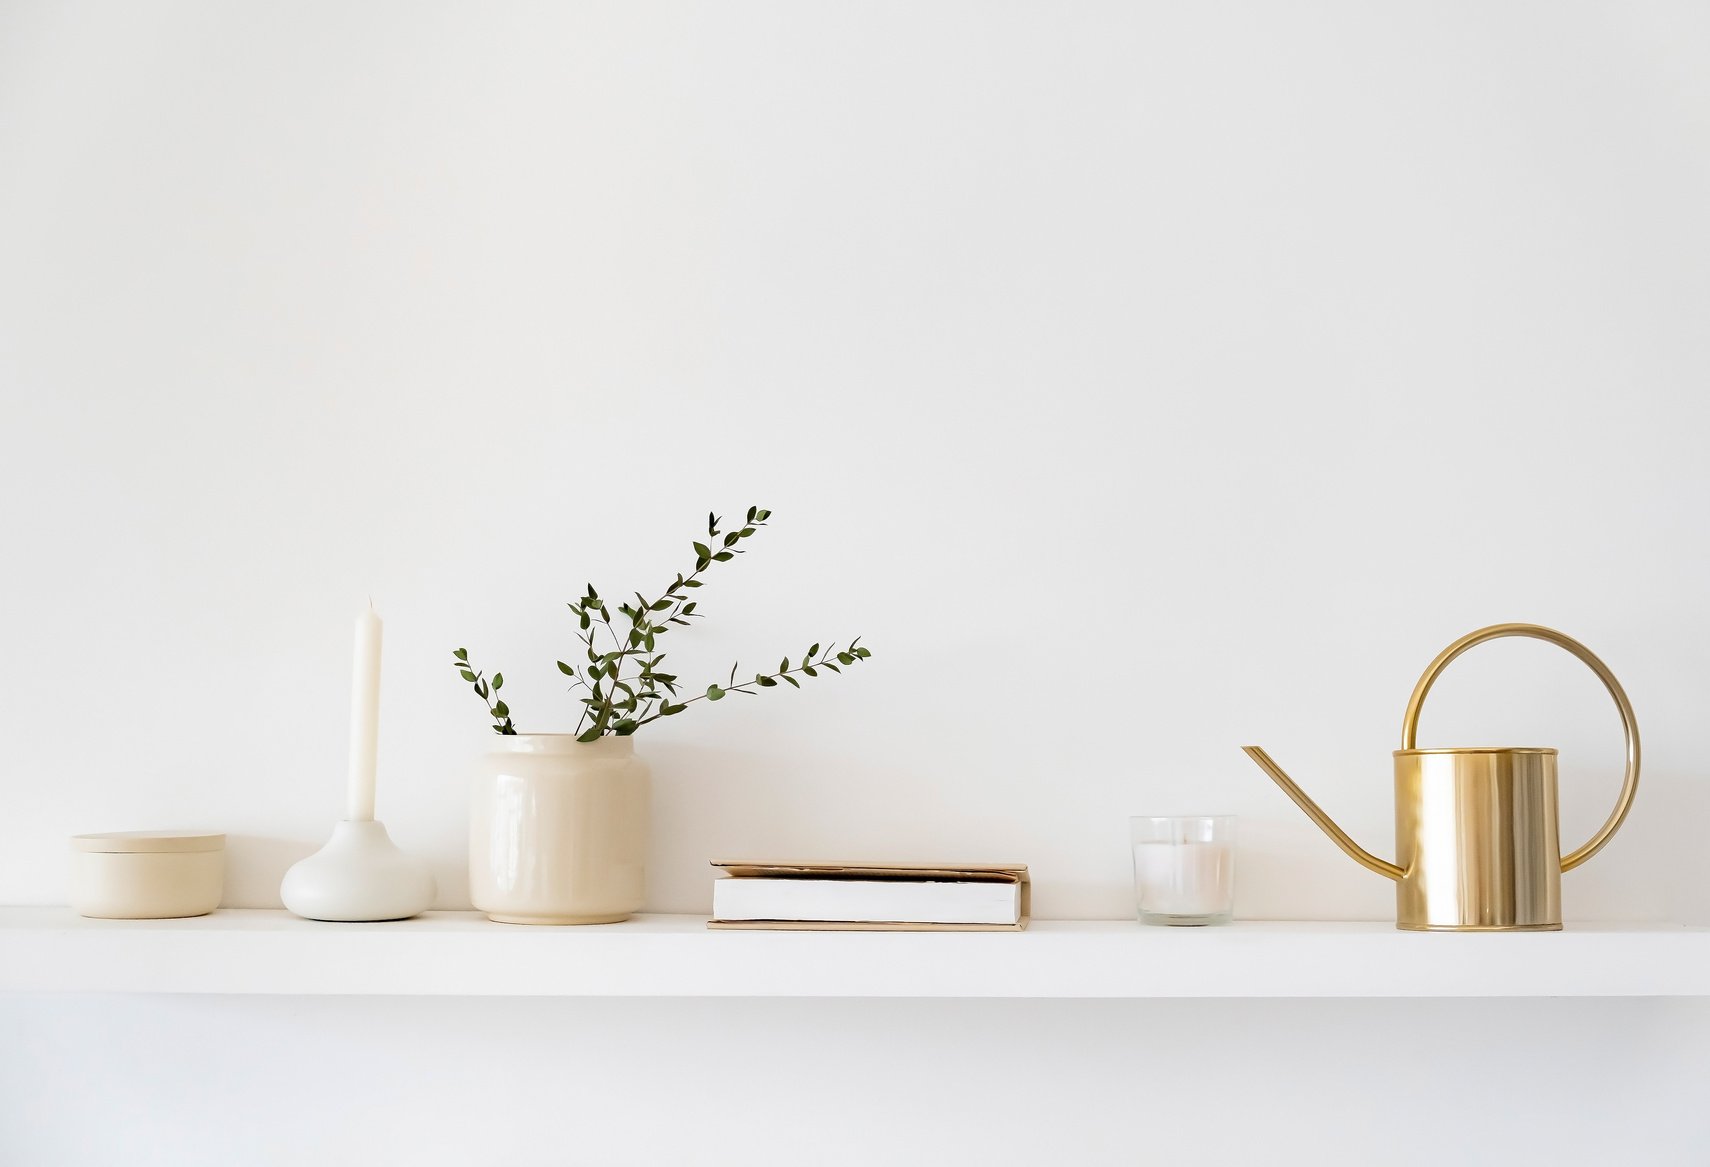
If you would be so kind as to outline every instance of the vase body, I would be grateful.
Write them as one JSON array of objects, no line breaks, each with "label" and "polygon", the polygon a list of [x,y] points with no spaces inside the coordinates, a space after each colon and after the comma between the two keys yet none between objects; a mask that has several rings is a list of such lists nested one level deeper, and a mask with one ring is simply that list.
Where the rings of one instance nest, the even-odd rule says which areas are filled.
[{"label": "vase body", "polygon": [[649,767],[634,754],[632,737],[606,737],[590,743],[577,742],[572,735],[505,735],[485,757],[473,790],[470,847],[470,893],[473,906],[498,922],[526,924],[593,924],[622,921],[644,904],[650,785]]}]

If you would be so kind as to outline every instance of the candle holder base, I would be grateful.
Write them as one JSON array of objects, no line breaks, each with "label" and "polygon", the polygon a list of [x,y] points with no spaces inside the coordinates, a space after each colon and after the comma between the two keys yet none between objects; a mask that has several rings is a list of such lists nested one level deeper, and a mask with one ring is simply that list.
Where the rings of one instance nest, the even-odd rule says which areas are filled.
[{"label": "candle holder base", "polygon": [[1159,926],[1192,927],[1229,924],[1233,919],[1232,913],[1227,911],[1211,913],[1177,913],[1141,911],[1138,916],[1141,924]]},{"label": "candle holder base", "polygon": [[304,918],[325,921],[360,922],[405,919],[421,913],[431,905],[437,889],[428,863],[398,850],[381,822],[343,820],[336,825],[328,843],[318,852],[294,865],[287,873],[279,890],[286,909]]}]

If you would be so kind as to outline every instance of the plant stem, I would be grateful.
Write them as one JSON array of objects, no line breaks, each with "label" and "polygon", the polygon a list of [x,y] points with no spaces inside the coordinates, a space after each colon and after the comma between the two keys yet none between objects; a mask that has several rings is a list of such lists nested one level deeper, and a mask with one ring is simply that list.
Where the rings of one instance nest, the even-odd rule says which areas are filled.
[{"label": "plant stem", "polygon": [[[827,660],[836,660],[836,645],[831,645],[821,656],[819,660],[770,674],[763,674],[769,679],[776,680],[787,675],[804,672],[808,667],[817,668],[824,667]],[[759,684],[758,678],[740,683],[720,687],[725,693],[741,692],[753,695],[753,687]],[[698,701],[710,699],[706,692],[679,703],[685,707]],[[638,726],[659,719],[663,714],[656,714],[638,722]]]}]

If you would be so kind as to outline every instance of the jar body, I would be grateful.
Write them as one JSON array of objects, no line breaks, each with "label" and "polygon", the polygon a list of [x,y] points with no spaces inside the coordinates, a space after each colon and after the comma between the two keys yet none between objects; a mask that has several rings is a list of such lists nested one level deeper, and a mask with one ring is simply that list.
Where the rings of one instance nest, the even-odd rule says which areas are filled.
[{"label": "jar body", "polygon": [[70,898],[72,908],[85,917],[105,919],[163,919],[207,915],[217,907],[223,891],[224,851],[215,850],[186,852],[104,852],[74,851],[72,856]]},{"label": "jar body", "polygon": [[616,922],[639,910],[644,900],[650,788],[649,767],[634,755],[632,738],[609,737],[582,744],[569,735],[507,735],[485,756],[472,793],[470,847],[470,893],[472,904],[495,921],[524,924],[587,924]]}]

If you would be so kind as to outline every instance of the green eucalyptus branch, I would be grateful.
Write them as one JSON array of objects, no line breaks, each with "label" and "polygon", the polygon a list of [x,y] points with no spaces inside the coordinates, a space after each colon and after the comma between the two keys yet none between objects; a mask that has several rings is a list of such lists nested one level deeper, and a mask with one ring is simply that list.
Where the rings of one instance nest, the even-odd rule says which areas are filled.
[{"label": "green eucalyptus branch", "polygon": [[453,651],[453,665],[459,672],[462,679],[471,684],[477,696],[482,700],[494,722],[493,729],[497,734],[515,736],[517,732],[510,717],[508,705],[497,696],[497,691],[503,687],[503,673],[494,673],[490,686],[481,672],[474,669],[468,661],[467,649],[460,648]]},{"label": "green eucalyptus branch", "polygon": [[791,666],[789,657],[781,661],[778,670],[769,674],[756,674],[752,681],[733,683],[738,666],[733,664],[730,681],[725,685],[710,685],[706,692],[674,706],[668,706],[639,724],[680,712],[689,705],[702,700],[715,702],[734,692],[756,695],[755,688],[773,688],[781,680],[797,688],[802,687],[794,674],[817,678],[821,669],[840,674],[842,666],[852,666],[872,656],[870,650],[860,645],[858,636],[845,650],[839,652],[833,644],[822,652],[818,643],[809,649],[799,665]]},{"label": "green eucalyptus branch", "polygon": [[[670,584],[650,599],[638,591],[613,609],[590,582],[581,596],[567,605],[576,618],[581,660],[555,662],[581,707],[575,731],[579,741],[590,742],[607,735],[628,736],[647,723],[679,713],[698,700],[716,701],[732,691],[753,695],[756,689],[776,687],[781,681],[800,688],[797,676],[817,677],[821,668],[835,673],[872,655],[854,640],[843,651],[814,644],[796,666],[786,658],[776,671],[737,684],[735,665],[725,686],[710,685],[703,694],[684,700],[679,699],[679,676],[662,668],[666,656],[657,648],[662,637],[701,618],[693,592],[705,585],[702,577],[716,563],[726,563],[747,552],[743,544],[767,524],[771,511],[750,506],[740,524],[721,532],[722,518],[709,513],[706,536],[690,541],[695,558],[689,573],[678,572]],[[464,678],[486,702],[489,696],[483,677],[467,665],[467,655],[461,648],[453,655]],[[503,701],[489,702],[496,732],[514,734]],[[603,652],[595,643],[603,635],[613,646]],[[502,678],[496,673],[491,689],[498,690]]]},{"label": "green eucalyptus branch", "polygon": [[[706,542],[691,540],[695,561],[689,574],[677,573],[673,581],[652,600],[636,591],[633,605],[626,600],[617,606],[621,621],[614,622],[611,609],[590,583],[583,598],[568,605],[578,620],[578,634],[583,641],[586,664],[578,667],[557,661],[558,668],[587,690],[577,728],[578,740],[591,741],[608,733],[626,737],[645,722],[658,718],[677,695],[677,676],[659,669],[664,654],[656,654],[659,637],[700,617],[690,593],[705,585],[701,577],[715,563],[729,562],[746,551],[740,544],[765,526],[771,511],[750,506],[740,527],[720,534],[721,519],[714,513],[708,515]],[[593,645],[596,624],[604,627],[617,647],[602,654]]]}]

